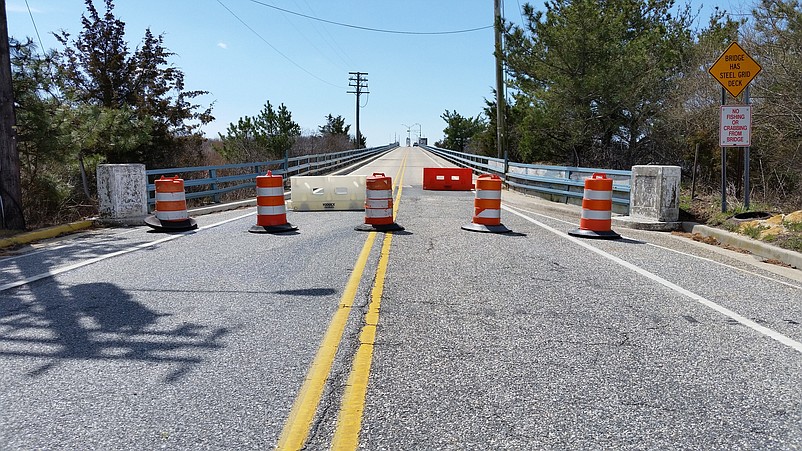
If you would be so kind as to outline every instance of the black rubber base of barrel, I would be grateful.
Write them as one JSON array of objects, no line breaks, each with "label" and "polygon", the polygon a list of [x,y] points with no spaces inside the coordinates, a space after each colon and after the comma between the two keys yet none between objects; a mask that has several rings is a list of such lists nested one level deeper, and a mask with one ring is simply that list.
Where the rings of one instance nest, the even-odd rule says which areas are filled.
[{"label": "black rubber base of barrel", "polygon": [[294,231],[298,229],[298,227],[289,223],[284,224],[276,226],[262,226],[256,225],[247,230],[252,233],[266,233],[271,234],[284,233]]},{"label": "black rubber base of barrel", "polygon": [[195,220],[191,218],[180,221],[165,221],[158,219],[154,214],[145,218],[144,222],[147,225],[158,231],[165,232],[173,232],[190,230],[198,228]]},{"label": "black rubber base of barrel", "polygon": [[395,223],[391,223],[393,224],[379,225],[363,224],[355,227],[355,231],[364,231],[371,232],[369,231],[382,232],[401,231],[405,228]]},{"label": "black rubber base of barrel", "polygon": [[619,239],[622,237],[614,231],[596,231],[581,229],[574,229],[576,230],[569,231],[568,234],[573,236],[585,238],[596,239]]},{"label": "black rubber base of barrel", "polygon": [[470,223],[461,227],[464,230],[486,233],[508,233],[513,231],[509,229],[502,224],[496,225],[486,225]]}]

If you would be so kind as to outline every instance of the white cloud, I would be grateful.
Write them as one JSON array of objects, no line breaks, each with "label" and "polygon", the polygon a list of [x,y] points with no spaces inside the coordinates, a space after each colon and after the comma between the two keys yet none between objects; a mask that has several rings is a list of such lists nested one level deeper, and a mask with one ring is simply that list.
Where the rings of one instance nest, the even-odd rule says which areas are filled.
[{"label": "white cloud", "polygon": [[[24,5],[9,3],[6,7],[7,12],[12,13],[28,13],[28,8]],[[34,14],[41,13],[42,11],[31,7],[30,12]]]},{"label": "white cloud", "polygon": [[228,46],[227,44],[223,42],[219,42],[217,45],[219,48],[226,49],[228,48]]}]

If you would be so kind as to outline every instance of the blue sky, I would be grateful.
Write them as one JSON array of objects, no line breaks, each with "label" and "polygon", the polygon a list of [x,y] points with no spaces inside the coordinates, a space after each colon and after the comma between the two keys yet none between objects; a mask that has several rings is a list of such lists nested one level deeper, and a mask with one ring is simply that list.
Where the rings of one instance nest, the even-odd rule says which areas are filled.
[{"label": "blue sky", "polygon": [[[440,35],[416,35],[377,33],[329,24],[289,14],[258,4],[263,3],[325,20],[378,29],[417,32],[450,31],[492,26],[493,20],[493,0],[408,0],[402,1],[306,0],[116,0],[115,15],[126,23],[126,34],[132,49],[140,42],[146,28],[165,37],[165,46],[176,54],[170,61],[185,72],[186,89],[210,91],[201,101],[202,105],[214,103],[213,113],[217,120],[203,129],[210,138],[244,115],[255,116],[266,102],[286,105],[305,133],[315,132],[327,114],[342,115],[355,132],[355,96],[348,93],[348,71],[368,72],[369,95],[361,96],[360,124],[369,146],[384,145],[397,137],[403,143],[408,131],[402,124],[413,125],[413,141],[419,129],[431,142],[441,139],[445,123],[440,117],[447,109],[470,117],[480,113],[495,84],[492,28],[462,34]],[[35,37],[34,22],[46,49],[59,46],[50,33],[63,28],[74,36],[81,30],[80,21],[85,9],[84,0],[26,0],[6,0],[9,34],[15,38]],[[702,4],[697,0],[693,6],[703,8],[702,19],[708,16],[711,7],[717,4],[734,12],[746,12],[748,0]],[[505,0],[505,18],[520,24],[519,8],[525,0]],[[95,0],[96,8],[104,12],[103,0]],[[544,2],[535,0],[532,4],[540,8]]]}]

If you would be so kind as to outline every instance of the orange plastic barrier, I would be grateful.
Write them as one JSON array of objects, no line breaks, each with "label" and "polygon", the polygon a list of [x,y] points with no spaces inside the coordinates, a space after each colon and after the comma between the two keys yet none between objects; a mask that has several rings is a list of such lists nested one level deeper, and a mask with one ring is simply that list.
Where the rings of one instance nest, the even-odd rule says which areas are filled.
[{"label": "orange plastic barrier", "polygon": [[382,173],[376,173],[366,178],[365,223],[355,228],[360,231],[385,231],[402,230],[404,229],[393,221],[393,201],[392,197],[393,191],[391,178]]},{"label": "orange plastic barrier", "polygon": [[570,235],[587,238],[613,239],[620,238],[620,235],[611,230],[612,202],[613,180],[606,177],[605,173],[595,173],[585,179],[581,216],[579,229],[568,231]]},{"label": "orange plastic barrier", "polygon": [[500,219],[502,179],[496,175],[484,174],[478,177],[476,181],[476,191],[474,203],[474,213],[471,224],[462,226],[462,229],[473,231],[497,233],[506,233],[511,231],[502,224]]},{"label": "orange plastic barrier", "polygon": [[423,168],[423,190],[447,190],[468,191],[473,189],[472,176],[473,174],[471,168],[458,168],[448,167],[444,168],[439,167]]},{"label": "orange plastic barrier", "polygon": [[278,233],[297,230],[297,227],[287,222],[283,178],[281,175],[274,175],[269,170],[265,176],[256,176],[257,210],[257,224],[249,229],[250,232],[257,233]]},{"label": "orange plastic barrier", "polygon": [[180,178],[176,175],[175,177],[161,177],[154,182],[155,186],[155,215],[147,217],[144,223],[158,230],[167,230],[176,231],[193,229],[197,227],[196,221],[188,216],[184,184],[184,180]]}]

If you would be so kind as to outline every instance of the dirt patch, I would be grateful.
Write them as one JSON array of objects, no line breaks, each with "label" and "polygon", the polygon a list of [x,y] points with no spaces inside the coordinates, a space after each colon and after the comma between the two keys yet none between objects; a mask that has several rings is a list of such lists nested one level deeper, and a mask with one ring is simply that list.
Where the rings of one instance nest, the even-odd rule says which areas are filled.
[{"label": "dirt patch", "polygon": [[784,267],[789,268],[793,268],[793,266],[776,259],[767,259],[762,262],[766,263]]},{"label": "dirt patch", "polygon": [[722,244],[721,247],[728,250],[743,254],[751,254],[751,252],[747,250],[743,249],[727,244]]},{"label": "dirt patch", "polygon": [[699,233],[692,233],[676,231],[671,231],[672,235],[679,236],[690,239],[707,244],[715,245],[719,245],[721,243],[717,239],[713,237],[705,236]]},{"label": "dirt patch", "polygon": [[723,244],[715,238],[710,236],[705,236],[699,233],[692,233],[675,231],[671,234],[679,236],[699,242],[710,245],[720,246],[721,248],[740,253],[745,254],[751,254],[751,252],[747,250],[743,249],[727,244]]},{"label": "dirt patch", "polygon": [[679,236],[690,239],[707,244],[714,245],[719,245],[721,244],[715,237],[705,236],[699,233],[692,233],[676,231],[672,231],[672,235]]},{"label": "dirt patch", "polygon": [[694,233],[691,237],[694,241],[696,241],[711,245],[721,245],[720,241],[715,238],[711,236],[705,236],[698,233]]}]

